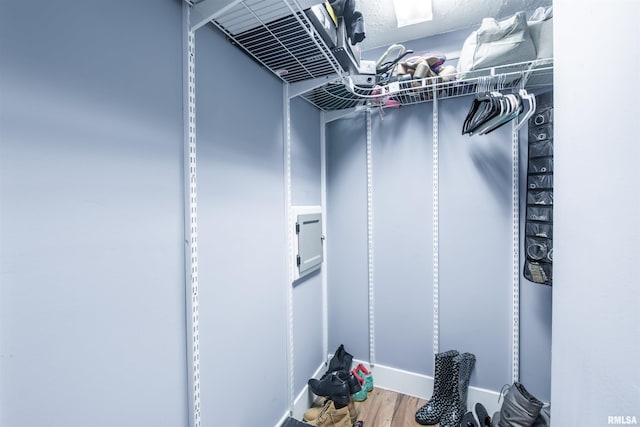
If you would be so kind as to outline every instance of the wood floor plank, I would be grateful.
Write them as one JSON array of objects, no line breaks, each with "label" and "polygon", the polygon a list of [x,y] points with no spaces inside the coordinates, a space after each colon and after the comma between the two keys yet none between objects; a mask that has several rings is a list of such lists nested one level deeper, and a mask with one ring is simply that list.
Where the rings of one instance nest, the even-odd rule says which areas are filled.
[{"label": "wood floor plank", "polygon": [[367,399],[361,404],[360,411],[360,420],[364,421],[364,425],[372,427],[392,427],[393,411],[395,407],[395,403],[397,398],[397,394],[376,387],[368,395]]},{"label": "wood floor plank", "polygon": [[[377,387],[374,387],[364,402],[356,402],[356,407],[359,414],[357,419],[363,421],[365,427],[416,427],[421,426],[415,420],[415,414],[418,409],[427,402],[426,400],[416,397]],[[325,399],[318,398],[313,404],[321,406]]]},{"label": "wood floor plank", "polygon": [[359,415],[358,419],[363,421],[365,427],[415,427],[420,425],[415,420],[415,413],[426,401],[426,400],[396,392],[375,387],[366,400],[359,404]]}]

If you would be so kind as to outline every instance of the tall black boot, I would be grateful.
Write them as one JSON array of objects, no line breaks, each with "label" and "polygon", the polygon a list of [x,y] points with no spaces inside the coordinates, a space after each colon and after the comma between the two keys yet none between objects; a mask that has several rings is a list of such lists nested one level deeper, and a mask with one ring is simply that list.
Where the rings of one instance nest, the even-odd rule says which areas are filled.
[{"label": "tall black boot", "polygon": [[493,427],[531,427],[537,419],[543,405],[543,403],[528,392],[521,383],[515,382],[509,389],[504,397],[503,403],[499,412],[495,413],[492,420]]},{"label": "tall black boot", "polygon": [[451,350],[446,352],[435,354],[434,390],[431,397],[427,403],[416,412],[415,418],[418,423],[424,425],[430,425],[437,424],[445,410],[450,404],[453,394],[453,388],[455,384],[453,361],[459,354],[457,350]]},{"label": "tall black boot", "polygon": [[464,353],[454,358],[453,363],[455,378],[454,392],[451,400],[451,404],[441,416],[440,427],[459,427],[462,418],[467,411],[467,401],[469,382],[472,370],[475,363],[475,356],[470,353]]}]

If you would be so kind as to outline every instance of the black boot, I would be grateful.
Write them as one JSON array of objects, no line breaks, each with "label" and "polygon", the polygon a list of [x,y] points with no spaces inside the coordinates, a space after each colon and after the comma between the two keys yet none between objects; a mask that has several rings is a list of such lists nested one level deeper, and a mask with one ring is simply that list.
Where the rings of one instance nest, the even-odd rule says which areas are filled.
[{"label": "black boot", "polygon": [[467,403],[468,389],[470,377],[475,361],[475,356],[470,353],[464,353],[454,358],[453,363],[454,370],[456,373],[455,377],[454,392],[452,397],[450,406],[445,411],[442,415],[440,421],[440,427],[459,427],[462,418],[467,411]]},{"label": "black boot", "polygon": [[432,395],[428,402],[416,412],[415,418],[418,423],[424,425],[431,425],[439,423],[443,413],[450,403],[453,393],[453,387],[455,382],[453,367],[453,359],[460,354],[455,350],[451,350],[446,352],[435,354],[435,361],[434,386]]},{"label": "black boot", "polygon": [[359,380],[355,376],[353,372],[349,371],[337,371],[340,378],[345,380],[348,384],[349,390],[350,395],[357,393],[363,388]]},{"label": "black boot", "polygon": [[543,405],[543,403],[529,393],[521,383],[515,382],[509,389],[504,397],[503,403],[499,412],[494,413],[492,422],[494,427],[531,427],[537,419]]},{"label": "black boot", "polygon": [[328,368],[321,378],[322,380],[331,373],[334,372],[343,370],[346,371],[350,371],[352,362],[353,356],[344,350],[344,345],[341,344],[338,348],[329,362]]},{"label": "black boot", "polygon": [[326,375],[322,380],[312,379],[307,382],[312,392],[318,396],[327,397],[335,402],[336,407],[340,407],[345,406],[349,403],[350,391],[349,385],[347,381],[347,373],[343,371],[338,371]]}]

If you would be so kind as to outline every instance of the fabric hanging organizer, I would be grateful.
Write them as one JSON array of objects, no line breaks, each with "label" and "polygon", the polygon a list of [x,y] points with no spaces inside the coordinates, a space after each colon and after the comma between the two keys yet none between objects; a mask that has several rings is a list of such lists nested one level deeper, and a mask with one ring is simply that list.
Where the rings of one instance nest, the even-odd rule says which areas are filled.
[{"label": "fabric hanging organizer", "polygon": [[528,123],[528,159],[526,204],[524,277],[528,280],[537,283],[552,285],[553,241],[553,103],[552,91],[538,96],[538,107]]}]

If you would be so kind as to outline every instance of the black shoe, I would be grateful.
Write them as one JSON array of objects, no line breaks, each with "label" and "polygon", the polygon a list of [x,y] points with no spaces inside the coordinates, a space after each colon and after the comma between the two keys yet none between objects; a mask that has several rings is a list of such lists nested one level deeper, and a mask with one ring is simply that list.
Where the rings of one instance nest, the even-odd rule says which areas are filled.
[{"label": "black shoe", "polygon": [[308,384],[312,392],[318,396],[328,397],[339,405],[346,405],[349,403],[350,391],[349,386],[346,380],[346,373],[340,371],[338,372],[334,372],[329,374],[320,380],[314,379],[309,379]]},{"label": "black shoe", "polygon": [[491,427],[491,419],[485,407],[480,403],[476,403],[475,408],[475,413],[478,419],[480,427]]},{"label": "black shoe", "polygon": [[460,427],[478,427],[478,424],[477,424],[472,412],[467,412],[462,418],[460,422]]},{"label": "black shoe", "polygon": [[363,388],[360,382],[350,370],[349,372],[343,371],[339,371],[338,374],[341,379],[345,379],[348,385],[350,394],[352,395],[358,392]]}]

